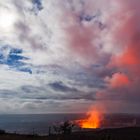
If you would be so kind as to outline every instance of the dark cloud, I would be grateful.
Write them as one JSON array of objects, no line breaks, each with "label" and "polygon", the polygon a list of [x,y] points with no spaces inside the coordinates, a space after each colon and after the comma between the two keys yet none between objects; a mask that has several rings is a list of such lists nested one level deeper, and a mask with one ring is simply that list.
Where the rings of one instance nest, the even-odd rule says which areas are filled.
[{"label": "dark cloud", "polygon": [[75,88],[72,88],[68,86],[64,85],[64,83],[60,81],[55,82],[49,84],[49,85],[52,89],[56,91],[67,92],[76,92],[79,91]]},{"label": "dark cloud", "polygon": [[89,22],[93,20],[95,17],[96,19],[96,15],[91,16],[93,15],[87,15],[83,13],[83,14],[80,15],[79,18],[81,22],[85,22],[83,21]]},{"label": "dark cloud", "polygon": [[0,90],[0,98],[3,98],[7,99],[11,98],[15,98],[18,94],[17,92],[12,90],[13,91],[9,90]]},{"label": "dark cloud", "polygon": [[[75,88],[71,88],[67,86],[66,86],[60,82],[54,82],[56,83],[51,83],[45,86],[47,87],[45,88],[44,89],[45,85],[43,85],[40,87],[33,86],[29,86],[29,85],[21,87],[21,90],[19,92],[22,94],[16,95],[20,98],[25,99],[29,99],[46,100],[51,100],[49,99],[62,101],[65,100],[77,100],[81,99],[86,100],[95,100],[95,94],[96,96],[95,92],[84,92],[79,90]],[[54,91],[49,90],[49,88],[52,88]]]},{"label": "dark cloud", "polygon": [[25,85],[26,86],[22,86],[21,89],[23,91],[26,93],[38,93],[40,90],[40,92],[46,90],[42,87],[37,86]]}]

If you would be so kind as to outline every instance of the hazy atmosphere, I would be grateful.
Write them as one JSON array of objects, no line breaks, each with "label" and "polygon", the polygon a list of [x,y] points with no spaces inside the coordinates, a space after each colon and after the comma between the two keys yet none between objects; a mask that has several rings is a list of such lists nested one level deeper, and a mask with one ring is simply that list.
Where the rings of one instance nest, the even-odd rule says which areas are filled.
[{"label": "hazy atmosphere", "polygon": [[140,0],[0,0],[0,114],[7,113],[34,113],[84,113],[92,107],[107,113],[140,113],[140,27]]}]

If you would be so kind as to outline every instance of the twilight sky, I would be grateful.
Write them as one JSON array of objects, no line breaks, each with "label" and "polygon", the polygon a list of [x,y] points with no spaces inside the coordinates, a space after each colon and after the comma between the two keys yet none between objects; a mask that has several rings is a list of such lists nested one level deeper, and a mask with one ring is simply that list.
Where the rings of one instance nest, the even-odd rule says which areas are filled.
[{"label": "twilight sky", "polygon": [[85,112],[92,106],[104,111],[105,112],[140,113],[140,27],[140,0],[1,0],[0,3],[0,113],[58,113]]}]

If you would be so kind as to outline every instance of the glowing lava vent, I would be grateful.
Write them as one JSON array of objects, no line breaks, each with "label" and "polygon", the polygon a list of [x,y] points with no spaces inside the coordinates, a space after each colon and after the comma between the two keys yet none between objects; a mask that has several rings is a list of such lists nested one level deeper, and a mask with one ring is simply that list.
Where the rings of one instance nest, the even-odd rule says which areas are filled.
[{"label": "glowing lava vent", "polygon": [[102,118],[102,114],[96,110],[92,111],[91,111],[87,113],[88,118],[79,120],[78,119],[77,124],[82,128],[88,128],[92,129],[95,128],[93,129],[98,128],[100,127],[100,123]]}]

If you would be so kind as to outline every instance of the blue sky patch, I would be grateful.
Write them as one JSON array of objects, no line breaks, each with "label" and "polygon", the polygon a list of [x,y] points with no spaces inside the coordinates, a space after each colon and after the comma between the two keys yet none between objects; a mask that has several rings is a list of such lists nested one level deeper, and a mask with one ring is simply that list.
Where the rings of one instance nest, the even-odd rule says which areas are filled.
[{"label": "blue sky patch", "polygon": [[0,64],[8,65],[10,68],[15,69],[22,72],[27,72],[31,74],[32,72],[32,71],[27,65],[27,64],[23,61],[26,60],[30,59],[24,56],[22,56],[23,51],[22,49],[14,48],[10,47],[12,46],[6,45],[5,46],[1,46],[0,49]]},{"label": "blue sky patch", "polygon": [[38,12],[42,10],[43,9],[42,0],[32,0],[33,5],[33,9],[32,9],[37,16]]}]

